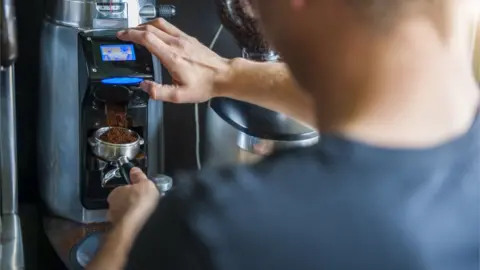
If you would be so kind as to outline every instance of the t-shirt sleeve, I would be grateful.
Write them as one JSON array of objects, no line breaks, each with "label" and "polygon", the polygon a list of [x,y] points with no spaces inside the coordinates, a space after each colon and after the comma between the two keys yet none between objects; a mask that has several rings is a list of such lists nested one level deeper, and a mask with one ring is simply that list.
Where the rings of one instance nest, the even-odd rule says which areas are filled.
[{"label": "t-shirt sleeve", "polygon": [[185,200],[186,193],[185,188],[180,189],[176,188],[161,199],[158,206],[138,236],[134,244],[130,253],[126,269],[131,270],[144,270],[148,269],[171,270],[180,270],[184,269],[193,270],[209,270],[214,269],[211,264],[207,248],[203,244],[194,234],[189,227],[187,222],[188,208],[188,200]]}]

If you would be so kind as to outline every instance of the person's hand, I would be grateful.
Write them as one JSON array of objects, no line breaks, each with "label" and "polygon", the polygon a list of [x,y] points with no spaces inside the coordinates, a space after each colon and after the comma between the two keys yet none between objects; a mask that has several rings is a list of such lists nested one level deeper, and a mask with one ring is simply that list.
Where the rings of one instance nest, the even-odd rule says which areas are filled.
[{"label": "person's hand", "polygon": [[148,92],[153,99],[177,103],[197,103],[206,101],[213,97],[221,95],[215,82],[227,72],[229,60],[224,59],[202,44],[196,39],[188,35],[163,19],[157,19],[153,21],[135,28],[125,30],[118,33],[118,38],[125,41],[130,41],[141,45],[145,47],[153,54],[158,57],[163,66],[168,70],[171,75],[175,85],[160,85],[150,81],[143,82],[140,86],[143,90]]},{"label": "person's hand", "polygon": [[130,173],[131,185],[127,185],[115,188],[110,194],[108,198],[109,208],[107,216],[108,220],[114,225],[121,223],[126,224],[131,227],[133,231],[137,231],[142,227],[156,207],[160,196],[160,194],[154,183],[148,179],[144,173],[138,168],[133,168]]}]

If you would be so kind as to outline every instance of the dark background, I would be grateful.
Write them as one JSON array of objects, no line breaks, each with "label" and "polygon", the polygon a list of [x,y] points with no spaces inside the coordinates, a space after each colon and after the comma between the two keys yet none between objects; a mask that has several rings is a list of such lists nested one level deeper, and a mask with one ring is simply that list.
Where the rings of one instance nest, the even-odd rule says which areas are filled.
[{"label": "dark background", "polygon": [[[19,57],[16,67],[17,140],[18,146],[18,171],[20,210],[24,232],[24,240],[27,269],[59,269],[60,266],[42,231],[40,220],[41,214],[37,211],[39,204],[37,165],[37,159],[49,157],[38,157],[36,141],[38,122],[36,117],[38,113],[39,61],[39,43],[44,12],[44,4],[46,0],[23,0],[16,1],[17,9],[17,19],[19,31]],[[165,166],[168,173],[178,170],[195,169],[195,139],[194,106],[190,104],[166,104],[164,113],[165,119]],[[177,8],[177,16],[171,21],[187,33],[195,37],[208,46],[216,33],[220,25],[214,6],[213,0],[156,0],[163,4],[174,4]],[[227,31],[222,31],[214,49],[219,54],[226,57],[234,57],[239,55],[240,51]],[[204,103],[200,107],[200,115],[202,124],[206,107]]]}]

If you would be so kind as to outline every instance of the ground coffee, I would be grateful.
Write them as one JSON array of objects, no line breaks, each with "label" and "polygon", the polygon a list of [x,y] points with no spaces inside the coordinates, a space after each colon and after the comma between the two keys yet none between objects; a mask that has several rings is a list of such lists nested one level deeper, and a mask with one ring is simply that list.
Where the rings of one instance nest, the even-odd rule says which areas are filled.
[{"label": "ground coffee", "polygon": [[100,140],[104,141],[105,142],[116,144],[126,144],[135,142],[138,138],[134,135],[131,134],[127,129],[115,127],[112,127],[107,131],[100,136]]},{"label": "ground coffee", "polygon": [[106,118],[107,125],[113,127],[126,127],[128,126],[128,122],[125,105],[113,104],[105,104]]},{"label": "ground coffee", "polygon": [[126,144],[130,143],[135,142],[138,138],[130,133],[126,128],[128,127],[128,122],[125,105],[119,104],[110,104],[105,104],[106,118],[107,125],[111,127],[107,132],[103,133],[100,137],[101,140],[109,143],[118,144]]}]

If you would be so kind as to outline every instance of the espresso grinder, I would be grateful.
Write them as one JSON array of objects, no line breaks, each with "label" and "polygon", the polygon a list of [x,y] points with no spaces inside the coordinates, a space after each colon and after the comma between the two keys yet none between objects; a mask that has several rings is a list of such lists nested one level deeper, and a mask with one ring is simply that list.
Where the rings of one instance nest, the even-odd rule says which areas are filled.
[{"label": "espresso grinder", "polygon": [[[170,5],[155,6],[155,0],[102,0],[92,1],[48,0],[46,18],[43,27],[41,45],[41,71],[39,131],[39,173],[42,198],[49,216],[80,224],[89,224],[106,222],[107,197],[116,186],[128,184],[128,172],[131,167],[138,166],[149,176],[161,174],[163,161],[162,136],[163,108],[161,102],[150,100],[148,95],[137,86],[144,80],[154,80],[161,83],[161,64],[144,47],[117,39],[116,34],[119,30],[134,26],[157,17],[170,17],[175,15],[175,8]],[[112,143],[102,140],[102,135],[114,127],[125,136],[129,136],[134,139],[126,143]]]},{"label": "espresso grinder", "polygon": [[[79,68],[79,80],[80,90],[84,91],[81,106],[80,139],[81,160],[80,183],[80,195],[81,203],[85,208],[95,210],[108,208],[106,198],[112,189],[120,185],[129,184],[128,169],[135,165],[147,172],[147,155],[150,149],[146,149],[144,138],[148,133],[148,109],[149,95],[137,87],[142,80],[154,80],[152,55],[144,48],[134,44],[119,41],[115,35],[117,31],[92,31],[79,33],[79,64],[85,64],[84,68]],[[101,139],[102,134],[117,129],[118,136],[129,136],[135,139],[130,142],[113,143]]]}]

